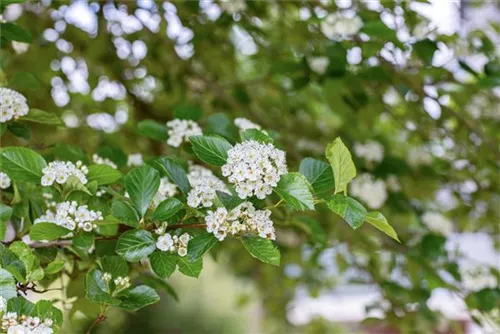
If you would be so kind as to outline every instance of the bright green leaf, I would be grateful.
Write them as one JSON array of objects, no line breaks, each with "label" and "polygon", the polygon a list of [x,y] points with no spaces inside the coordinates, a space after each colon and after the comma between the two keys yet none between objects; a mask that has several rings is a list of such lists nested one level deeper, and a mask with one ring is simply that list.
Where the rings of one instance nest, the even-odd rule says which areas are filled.
[{"label": "bright green leaf", "polygon": [[172,198],[168,198],[160,203],[151,216],[151,221],[166,221],[173,216],[179,211],[183,208],[182,202],[175,198],[171,197]]},{"label": "bright green leaf", "polygon": [[141,285],[133,288],[120,295],[120,301],[119,307],[130,311],[136,311],[142,308],[155,303],[159,301],[160,298],[156,291],[150,287],[145,285]]},{"label": "bright green leaf", "polygon": [[263,143],[272,143],[273,141],[271,137],[270,137],[266,134],[256,129],[247,129],[241,133],[241,137],[242,141],[248,140],[252,140],[257,141]]},{"label": "bright green leaf", "polygon": [[311,192],[311,186],[307,180],[304,175],[297,173],[287,173],[289,174],[282,175],[278,184],[274,189],[274,190],[288,205],[296,210],[300,210],[301,211],[309,209],[310,210],[314,210],[313,196]]},{"label": "bright green leaf", "polygon": [[203,257],[203,255],[207,252],[216,244],[217,244],[218,240],[212,233],[201,234],[196,236],[189,241],[188,246],[188,252],[187,257],[190,262],[194,262]]},{"label": "bright green leaf", "polygon": [[63,124],[61,120],[56,114],[47,112],[42,110],[32,108],[27,115],[20,118],[18,119],[21,121],[27,121],[41,124],[54,125],[63,125]]},{"label": "bright green leaf", "polygon": [[112,204],[112,213],[115,218],[119,219],[119,222],[132,227],[139,227],[140,216],[134,208],[127,202],[123,202],[118,200],[114,200]]},{"label": "bright green leaf", "polygon": [[335,193],[343,192],[346,191],[348,183],[356,176],[356,170],[351,154],[340,138],[336,138],[335,141],[327,146],[325,154],[332,167],[335,183]]},{"label": "bright green leaf", "polygon": [[47,222],[42,222],[33,225],[30,231],[30,239],[37,241],[46,240],[50,241],[55,240],[61,237],[66,235],[72,231],[56,224]]},{"label": "bright green leaf", "polygon": [[246,237],[241,239],[244,246],[251,255],[262,262],[270,264],[276,266],[280,266],[280,253],[278,248],[269,240],[258,237]]},{"label": "bright green leaf", "polygon": [[30,32],[19,26],[13,23],[0,23],[0,30],[2,33],[2,38],[13,41],[17,41],[27,43],[32,43],[32,37]]},{"label": "bright green leaf", "polygon": [[116,247],[116,253],[123,257],[123,258],[129,262],[137,262],[142,259],[146,257],[153,252],[156,248],[156,243],[150,232],[143,230],[132,230],[123,233],[118,240]]},{"label": "bright green leaf", "polygon": [[105,185],[113,183],[120,179],[122,175],[118,170],[108,165],[102,164],[93,164],[88,167],[88,171],[87,178],[89,182],[96,181],[98,185]]},{"label": "bright green leaf", "polygon": [[363,223],[366,217],[367,213],[366,209],[359,202],[352,198],[344,195],[337,194],[327,199],[326,203],[329,209],[341,217],[354,229],[359,228]]},{"label": "bright green leaf", "polygon": [[151,267],[154,273],[160,277],[164,279],[170,277],[176,268],[178,256],[167,252],[159,251],[154,251],[150,256],[150,261]]},{"label": "bright green leaf", "polygon": [[49,263],[45,269],[45,274],[51,275],[59,272],[63,269],[65,265],[65,261],[63,260],[54,260],[53,262]]},{"label": "bright green leaf", "polygon": [[176,162],[170,158],[162,158],[154,161],[151,165],[168,177],[171,181],[175,183],[184,194],[187,195],[190,189],[190,185],[187,176],[186,171]]},{"label": "bright green leaf", "polygon": [[14,181],[26,181],[39,183],[42,175],[42,169],[47,166],[46,162],[42,156],[36,152],[30,149],[22,147],[6,147],[1,149],[0,150],[0,170],[5,173]]},{"label": "bright green leaf", "polygon": [[138,133],[146,137],[161,141],[165,141],[169,138],[166,125],[152,120],[143,120],[137,124],[137,129]]},{"label": "bright green leaf", "polygon": [[227,151],[233,147],[228,141],[224,139],[219,137],[209,136],[194,136],[190,138],[192,144],[193,150],[199,159],[209,164],[217,166],[221,166],[225,164],[228,156]]},{"label": "bright green leaf", "polygon": [[190,262],[186,257],[180,257],[179,255],[177,263],[180,272],[190,277],[195,277],[195,278],[199,277],[200,274],[203,268],[203,259],[201,258],[194,262]]},{"label": "bright green leaf", "polygon": [[142,217],[144,216],[153,198],[157,192],[160,185],[160,179],[158,171],[147,165],[143,165],[130,171],[125,177],[125,186],[133,204]]},{"label": "bright green leaf", "polygon": [[400,242],[396,232],[393,228],[387,221],[386,217],[381,213],[377,211],[373,211],[368,213],[365,218],[367,222],[397,241]]},{"label": "bright green leaf", "polygon": [[303,174],[309,182],[313,188],[315,194],[318,198],[322,198],[329,194],[334,188],[334,184],[333,171],[331,166],[326,162],[310,158],[306,158],[301,161],[299,172]]}]

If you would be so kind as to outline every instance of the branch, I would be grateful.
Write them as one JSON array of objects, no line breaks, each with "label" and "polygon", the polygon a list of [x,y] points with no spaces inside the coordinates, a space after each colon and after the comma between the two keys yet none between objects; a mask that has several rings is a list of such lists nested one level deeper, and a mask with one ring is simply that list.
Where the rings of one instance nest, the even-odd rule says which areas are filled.
[{"label": "branch", "polygon": [[106,316],[103,314],[99,314],[96,319],[92,322],[88,329],[87,328],[86,334],[91,334],[92,331],[97,324],[106,320]]},{"label": "branch", "polygon": [[168,225],[166,229],[167,230],[172,230],[180,228],[206,228],[206,224],[202,223],[198,223],[200,224],[178,224]]}]

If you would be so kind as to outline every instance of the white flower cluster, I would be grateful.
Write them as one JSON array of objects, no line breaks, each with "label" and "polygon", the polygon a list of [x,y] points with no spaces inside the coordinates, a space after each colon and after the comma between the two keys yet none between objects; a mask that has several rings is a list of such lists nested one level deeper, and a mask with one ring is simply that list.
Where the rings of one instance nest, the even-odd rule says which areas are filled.
[{"label": "white flower cluster", "polygon": [[342,13],[338,12],[329,15],[322,21],[321,26],[321,30],[324,35],[328,38],[333,39],[338,39],[347,38],[359,32],[363,25],[362,20],[357,16],[352,17],[348,17]]},{"label": "white flower cluster", "polygon": [[134,153],[136,154],[132,154],[128,155],[127,166],[130,167],[139,166],[143,164],[143,159],[142,154],[138,153]]},{"label": "white flower cluster", "polygon": [[241,118],[235,118],[234,123],[241,131],[244,131],[250,129],[254,129],[261,130],[261,126],[257,124],[252,122],[249,120],[245,118],[239,117]]},{"label": "white flower cluster", "polygon": [[307,60],[309,66],[312,71],[316,73],[321,75],[325,73],[329,65],[329,59],[326,57],[308,57]]},{"label": "white flower cluster", "polygon": [[498,282],[495,276],[491,272],[489,268],[483,265],[482,265],[468,263],[460,266],[460,271],[463,285],[466,290],[471,291],[478,291],[487,288],[495,288],[498,286]]},{"label": "white flower cluster", "polygon": [[407,162],[412,166],[416,167],[422,165],[430,165],[432,162],[432,157],[428,152],[423,149],[415,147],[414,147],[409,150],[407,158]]},{"label": "white flower cluster", "polygon": [[8,175],[2,172],[0,172],[0,187],[1,189],[5,189],[11,186],[11,180]]},{"label": "white flower cluster", "polygon": [[70,230],[75,230],[77,227],[87,232],[89,232],[98,227],[94,222],[99,220],[103,220],[103,214],[99,211],[89,210],[87,205],[78,206],[77,201],[66,201],[55,205],[55,212],[49,209],[47,210],[45,214],[34,220],[34,223],[49,222],[62,226]]},{"label": "white flower cluster", "polygon": [[357,156],[365,159],[368,163],[377,162],[381,162],[384,157],[384,146],[379,143],[372,140],[368,140],[365,144],[359,143],[354,143],[354,151]]},{"label": "white flower cluster", "polygon": [[421,217],[422,221],[427,227],[431,231],[435,233],[440,234],[444,236],[447,236],[453,232],[453,223],[441,214],[436,212],[425,212]]},{"label": "white flower cluster", "polygon": [[276,240],[275,231],[272,220],[270,219],[271,211],[269,210],[256,210],[252,203],[248,202],[244,202],[229,212],[225,208],[221,207],[214,211],[209,211],[205,219],[207,227],[207,231],[214,234],[220,241],[224,240],[228,234],[234,235],[251,234],[256,234],[265,239]]},{"label": "white flower cluster", "polygon": [[387,198],[387,193],[386,186],[383,180],[375,180],[371,174],[365,173],[360,175],[356,178],[350,183],[350,192],[353,196],[357,197],[367,204],[367,206],[373,209],[377,209],[381,207],[385,202]]},{"label": "white flower cluster", "polygon": [[168,132],[169,137],[167,141],[167,144],[174,147],[179,147],[183,142],[189,142],[189,137],[193,136],[202,135],[202,131],[198,124],[191,120],[178,119],[174,119],[174,120],[167,122]]},{"label": "white flower cluster", "polygon": [[392,175],[388,175],[386,179],[386,184],[388,189],[393,192],[398,192],[402,190],[401,185],[397,176],[390,174]]},{"label": "white flower cluster", "polygon": [[166,177],[162,177],[160,181],[160,185],[158,190],[154,197],[153,198],[152,203],[153,207],[157,207],[161,202],[170,197],[176,196],[177,192],[176,185],[170,182],[170,180]]},{"label": "white flower cluster", "polygon": [[12,47],[16,53],[17,54],[22,54],[28,51],[30,44],[21,42],[13,41],[12,42]]},{"label": "white flower cluster", "polygon": [[26,98],[21,94],[13,90],[4,87],[0,87],[0,123],[4,123],[12,119],[27,115],[29,111]]},{"label": "white flower cluster", "polygon": [[180,237],[176,235],[172,236],[170,233],[166,233],[159,236],[156,245],[157,249],[165,252],[167,251],[176,253],[182,257],[187,255],[187,249],[189,240],[192,238],[188,233],[183,233]]},{"label": "white flower cluster", "polygon": [[107,158],[103,158],[96,154],[93,154],[92,157],[93,163],[96,164],[100,164],[107,165],[115,169],[117,169],[118,168],[116,164],[109,159]]},{"label": "white flower cluster", "polygon": [[22,315],[21,314],[20,318],[16,312],[7,312],[2,318],[2,323],[1,325],[2,333],[13,334],[51,334],[54,332],[52,328],[53,324],[52,319],[48,318],[42,320],[38,317],[34,317]]},{"label": "white flower cluster", "polygon": [[237,144],[228,151],[228,156],[227,163],[221,167],[222,174],[228,178],[229,182],[235,184],[235,189],[241,199],[254,195],[261,200],[272,193],[272,188],[276,186],[282,175],[287,173],[287,169],[285,152],[276,148],[271,144],[260,143],[256,141],[250,140]]},{"label": "white flower cluster", "polygon": [[86,174],[88,173],[88,168],[79,161],[75,164],[69,161],[64,162],[62,161],[54,161],[47,164],[49,165],[42,169],[43,175],[41,179],[41,186],[50,186],[56,182],[59,184],[64,184],[71,175],[79,179],[82,184],[86,184],[87,182]]},{"label": "white flower cluster", "polygon": [[232,15],[240,12],[245,10],[246,8],[246,4],[244,0],[224,0],[220,2],[220,6],[222,10]]},{"label": "white flower cluster", "polygon": [[114,283],[118,289],[122,290],[127,288],[131,286],[129,277],[122,277],[120,276],[115,279],[114,278]]},{"label": "white flower cluster", "polygon": [[217,195],[215,191],[220,191],[229,193],[229,191],[223,181],[222,181],[214,175],[212,171],[202,166],[196,165],[191,165],[187,176],[192,188],[188,195],[187,201],[188,205],[194,208],[198,208],[201,204],[204,207],[209,207],[213,205],[213,201]]}]

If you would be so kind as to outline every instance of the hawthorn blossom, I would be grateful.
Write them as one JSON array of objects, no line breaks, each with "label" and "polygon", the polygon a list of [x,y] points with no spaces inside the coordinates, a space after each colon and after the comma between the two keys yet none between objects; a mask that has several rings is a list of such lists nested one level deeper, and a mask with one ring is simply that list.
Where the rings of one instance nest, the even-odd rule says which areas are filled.
[{"label": "hawthorn blossom", "polygon": [[23,315],[19,316],[16,312],[8,312],[2,317],[1,328],[3,333],[12,334],[51,334],[54,332],[52,328],[53,324],[52,319],[48,318],[42,320],[38,317],[35,317]]},{"label": "hawthorn blossom", "polygon": [[191,165],[187,176],[192,188],[188,195],[187,202],[189,206],[196,208],[201,206],[205,207],[209,207],[213,205],[213,201],[217,195],[216,191],[220,191],[230,193],[223,181],[222,181],[214,175],[212,171],[202,166],[196,165]]},{"label": "hawthorn blossom", "polygon": [[384,146],[379,143],[372,140],[368,140],[365,144],[359,143],[354,143],[354,151],[357,156],[365,159],[368,163],[381,162],[384,157]]},{"label": "hawthorn blossom", "polygon": [[234,184],[239,197],[243,199],[254,195],[261,200],[272,193],[272,188],[277,186],[280,176],[287,173],[287,169],[285,152],[276,148],[270,143],[266,144],[251,140],[237,144],[228,151],[228,158],[226,164],[221,167],[223,176],[228,177],[229,182]]},{"label": "hawthorn blossom", "polygon": [[138,153],[134,153],[136,154],[132,154],[128,155],[127,164],[128,168],[129,167],[139,166],[143,164],[143,159],[142,154]]},{"label": "hawthorn blossom", "polygon": [[402,190],[401,185],[397,176],[393,175],[388,175],[386,179],[386,183],[388,190],[394,192],[398,192]]},{"label": "hawthorn blossom", "polygon": [[174,147],[178,147],[184,142],[189,142],[189,137],[193,136],[202,135],[202,131],[198,124],[191,120],[178,119],[174,119],[174,120],[167,122],[168,132],[169,137],[167,141],[167,144]]},{"label": "hawthorn blossom", "polygon": [[53,208],[47,210],[45,214],[34,220],[34,224],[45,222],[53,223],[61,226],[73,231],[77,228],[87,232],[90,232],[97,227],[94,221],[103,220],[103,214],[99,211],[89,210],[87,205],[83,205],[79,206],[76,201],[68,201],[59,203]]},{"label": "hawthorn blossom", "polygon": [[107,165],[115,169],[119,168],[118,167],[116,164],[109,159],[107,158],[103,158],[96,154],[94,154],[93,153],[92,158],[94,164],[100,164]]},{"label": "hawthorn blossom", "polygon": [[187,249],[189,241],[192,237],[188,233],[184,233],[180,236],[174,235],[167,233],[164,234],[159,236],[156,245],[157,249],[164,252],[170,252],[177,253],[179,256],[183,257],[187,255]]},{"label": "hawthorn blossom", "polygon": [[496,288],[498,284],[497,278],[492,274],[490,268],[483,265],[468,263],[460,266],[460,272],[462,279],[462,283],[465,289],[472,292],[479,291],[486,288]]},{"label": "hawthorn blossom", "polygon": [[453,223],[440,213],[436,212],[426,212],[421,216],[422,221],[427,227],[431,231],[435,233],[447,236],[453,232]]},{"label": "hawthorn blossom", "polygon": [[246,8],[246,4],[244,0],[222,0],[221,2],[220,0],[220,5],[221,9],[229,14],[233,15],[245,10]]},{"label": "hawthorn blossom", "polygon": [[3,189],[7,189],[11,184],[11,180],[8,175],[2,172],[0,172],[0,188]]},{"label": "hawthorn blossom", "polygon": [[432,158],[431,154],[424,150],[424,149],[416,147],[412,147],[408,152],[407,161],[411,166],[416,167],[423,165],[430,165],[432,162]]},{"label": "hawthorn blossom", "polygon": [[59,184],[63,184],[67,181],[69,177],[73,176],[77,178],[82,184],[86,184],[87,182],[86,174],[88,173],[88,168],[79,161],[75,164],[69,161],[64,162],[62,161],[54,161],[49,163],[46,167],[42,169],[43,175],[41,179],[41,186],[51,186],[55,182]]},{"label": "hawthorn blossom", "polygon": [[254,129],[261,130],[261,126],[255,123],[254,123],[247,119],[242,117],[240,117],[234,119],[234,124],[242,131],[244,131],[250,129]]},{"label": "hawthorn blossom", "polygon": [[373,209],[377,209],[383,206],[387,198],[387,193],[386,186],[383,180],[375,180],[371,174],[365,173],[360,175],[356,178],[350,183],[350,192],[353,196],[357,197],[367,204],[367,206]]},{"label": "hawthorn blossom", "polygon": [[118,276],[114,281],[114,283],[118,289],[122,290],[127,288],[131,286],[129,277],[124,277]]},{"label": "hawthorn blossom", "polygon": [[207,228],[207,232],[212,233],[220,241],[224,240],[228,234],[233,235],[254,234],[266,239],[275,240],[275,231],[273,223],[270,218],[271,212],[270,210],[256,210],[252,203],[248,202],[244,202],[229,212],[226,208],[220,207],[213,211],[208,211],[205,221]]},{"label": "hawthorn blossom", "polygon": [[26,98],[21,94],[16,91],[12,90],[8,88],[0,87],[0,123],[4,123],[12,119],[16,119],[19,117],[27,115],[29,111]]},{"label": "hawthorn blossom", "polygon": [[306,59],[308,60],[307,61],[310,69],[314,72],[321,75],[325,73],[329,65],[329,61],[328,57],[310,57]]},{"label": "hawthorn blossom", "polygon": [[332,39],[344,39],[352,36],[353,35],[357,34],[362,27],[363,23],[361,19],[357,16],[351,17],[347,17],[344,13],[336,12],[328,15],[321,23],[321,31],[327,38]]}]

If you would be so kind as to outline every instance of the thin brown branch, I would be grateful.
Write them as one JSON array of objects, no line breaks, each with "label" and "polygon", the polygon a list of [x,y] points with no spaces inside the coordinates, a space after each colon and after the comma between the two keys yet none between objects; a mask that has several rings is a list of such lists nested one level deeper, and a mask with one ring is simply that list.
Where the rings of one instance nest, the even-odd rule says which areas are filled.
[{"label": "thin brown branch", "polygon": [[91,334],[92,331],[97,324],[106,320],[106,316],[103,314],[99,314],[96,319],[92,322],[88,329],[87,328],[86,334]]},{"label": "thin brown branch", "polygon": [[206,228],[206,224],[202,223],[198,223],[200,224],[178,224],[168,225],[166,229],[169,230],[171,230],[181,228]]}]

